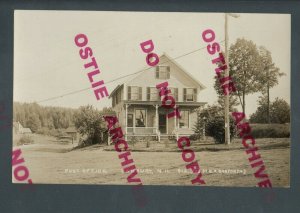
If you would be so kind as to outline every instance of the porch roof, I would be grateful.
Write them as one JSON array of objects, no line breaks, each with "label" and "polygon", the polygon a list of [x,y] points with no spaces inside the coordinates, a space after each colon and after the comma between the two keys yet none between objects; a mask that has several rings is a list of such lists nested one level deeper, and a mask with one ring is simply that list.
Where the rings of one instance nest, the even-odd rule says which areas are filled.
[{"label": "porch roof", "polygon": [[[161,106],[162,104],[162,102],[160,101],[134,101],[126,100],[125,99],[124,104],[137,105],[156,105]],[[208,103],[206,102],[176,102],[176,106],[187,106],[198,107],[203,106]]]}]

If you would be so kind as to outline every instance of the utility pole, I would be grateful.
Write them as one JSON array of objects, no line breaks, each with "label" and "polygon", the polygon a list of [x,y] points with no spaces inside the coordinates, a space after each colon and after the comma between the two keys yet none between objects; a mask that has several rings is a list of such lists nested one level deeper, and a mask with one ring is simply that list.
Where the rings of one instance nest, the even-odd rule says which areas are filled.
[{"label": "utility pole", "polygon": [[[225,94],[224,99],[225,97],[225,114],[224,112],[225,118],[225,144],[230,144],[230,130],[229,106],[229,94]],[[228,15],[229,14],[225,13],[225,57],[227,68],[225,71],[225,78],[229,77],[229,68],[228,45]]]},{"label": "utility pole", "polygon": [[[238,18],[239,16],[240,15],[229,13],[225,13],[225,57],[227,68],[225,71],[225,78],[227,78],[228,80],[229,75],[229,71],[230,69],[229,64],[229,60],[228,43],[228,16],[235,17],[233,18]],[[225,114],[224,112],[225,118],[225,144],[230,144],[230,126],[229,107],[229,100],[230,94],[225,95]]]},{"label": "utility pole", "polygon": [[268,106],[267,111],[267,122],[270,123],[270,96],[269,92],[270,88],[269,81],[269,69],[268,67],[267,74],[267,82],[268,80],[267,85],[267,108]]}]

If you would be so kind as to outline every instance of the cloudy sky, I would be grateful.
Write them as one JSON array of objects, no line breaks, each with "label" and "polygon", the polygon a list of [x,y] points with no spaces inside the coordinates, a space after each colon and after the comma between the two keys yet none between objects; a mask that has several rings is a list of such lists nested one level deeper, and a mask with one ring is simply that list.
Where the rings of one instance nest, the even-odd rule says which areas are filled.
[{"label": "cloudy sky", "polygon": [[[90,89],[70,95],[62,96],[68,93],[90,87],[86,72],[83,68],[84,61],[78,55],[79,48],[74,44],[74,37],[79,33],[85,33],[88,37],[90,46],[101,70],[101,77],[106,82],[136,72],[145,68],[145,55],[141,50],[139,44],[144,41],[152,39],[155,45],[154,51],[160,55],[165,52],[172,58],[180,56],[176,61],[207,88],[200,93],[199,100],[213,104],[218,99],[213,87],[214,67],[210,62],[212,58],[205,49],[201,48],[206,46],[201,36],[202,32],[209,28],[214,30],[216,34],[216,41],[224,41],[224,13],[199,13],[123,12],[94,12],[72,11],[23,11],[17,10],[15,14],[14,43],[14,101],[25,102],[37,102],[42,105],[53,106],[60,106],[76,108],[83,105],[91,104],[100,109],[105,106],[111,106],[111,100],[107,98],[97,101],[92,90]],[[262,45],[271,51],[274,63],[287,75],[280,78],[279,84],[270,90],[271,100],[280,97],[290,103],[290,39],[291,35],[290,14],[240,14],[239,18],[229,17],[229,44],[234,43],[238,37],[254,41],[258,46]],[[246,111],[248,115],[256,110],[258,97],[262,94],[257,93],[246,97]],[[106,84],[109,93],[119,84],[126,80],[126,78]],[[59,96],[61,97],[46,101],[42,100]],[[197,50],[202,49],[190,54],[181,56]]]}]

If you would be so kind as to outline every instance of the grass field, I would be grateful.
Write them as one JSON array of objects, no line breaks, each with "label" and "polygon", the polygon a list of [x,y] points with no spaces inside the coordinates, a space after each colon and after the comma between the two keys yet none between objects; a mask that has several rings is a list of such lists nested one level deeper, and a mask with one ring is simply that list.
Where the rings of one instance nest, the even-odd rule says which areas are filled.
[{"label": "grass field", "polygon": [[[70,151],[75,145],[67,142],[59,142],[55,138],[38,135],[34,135],[34,144],[19,146],[22,150],[26,165],[29,169],[31,178],[33,183],[68,184],[127,184],[126,179],[127,175],[122,173],[118,153],[113,150],[112,146],[95,145],[81,149]],[[209,140],[201,143],[197,142],[193,143],[192,148],[196,152],[196,156],[201,168],[206,170],[202,176],[205,181],[207,186],[232,186],[237,187],[241,186],[252,187],[256,186],[257,180],[253,175],[254,170],[250,166],[243,148],[240,139],[236,139],[230,146],[212,144]],[[144,143],[135,144],[131,149],[133,158],[138,169],[140,169],[139,175],[144,185],[191,185],[191,181],[195,175],[183,171],[186,164],[181,158],[181,154],[178,150],[175,143],[156,143],[152,142],[148,148]],[[257,144],[260,149],[259,151],[265,164],[274,188],[275,187],[288,187],[290,183],[290,139],[286,138],[274,139],[257,139]],[[233,172],[225,172],[230,169],[239,171],[237,173]]]}]

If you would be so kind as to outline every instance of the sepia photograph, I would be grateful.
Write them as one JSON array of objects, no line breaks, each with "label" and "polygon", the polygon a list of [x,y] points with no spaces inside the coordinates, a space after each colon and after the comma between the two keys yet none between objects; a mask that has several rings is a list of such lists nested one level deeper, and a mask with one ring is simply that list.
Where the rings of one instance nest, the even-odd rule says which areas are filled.
[{"label": "sepia photograph", "polygon": [[137,185],[255,187],[290,187],[290,145],[291,35],[291,14],[231,13],[149,12],[90,11],[14,10],[13,102],[12,183],[52,184]]}]

